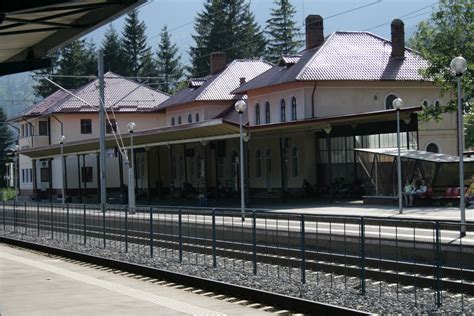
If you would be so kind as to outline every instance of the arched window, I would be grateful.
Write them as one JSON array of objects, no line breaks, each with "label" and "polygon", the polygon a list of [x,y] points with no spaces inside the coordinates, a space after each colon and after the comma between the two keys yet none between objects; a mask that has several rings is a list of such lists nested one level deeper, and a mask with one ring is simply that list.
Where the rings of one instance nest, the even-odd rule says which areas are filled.
[{"label": "arched window", "polygon": [[255,123],[256,125],[260,125],[260,107],[258,103],[257,102],[255,109]]},{"label": "arched window", "polygon": [[199,122],[199,113],[196,113],[195,116],[195,121],[198,122]]},{"label": "arched window", "polygon": [[441,104],[440,100],[436,99],[433,104],[436,109],[438,110],[440,108]]},{"label": "arched window", "polygon": [[291,159],[292,175],[293,177],[297,177],[299,174],[299,173],[298,148],[295,146],[293,146],[291,150]]},{"label": "arched window", "polygon": [[265,123],[267,124],[271,123],[270,110],[270,106],[269,102],[266,102],[265,105]]},{"label": "arched window", "polygon": [[390,94],[386,96],[385,101],[385,109],[390,110],[388,109],[393,109],[393,102],[398,96],[394,94]]},{"label": "arched window", "polygon": [[429,143],[426,148],[426,151],[429,152],[435,153],[439,153],[439,148],[437,144],[433,143]]},{"label": "arched window", "polygon": [[292,97],[291,105],[292,121],[297,120],[297,109],[296,98],[294,97]]},{"label": "arched window", "polygon": [[175,117],[172,117],[171,120],[171,125],[174,126],[175,124]]},{"label": "arched window", "polygon": [[182,123],[181,116],[178,116],[178,124],[181,124]]},{"label": "arched window", "polygon": [[281,99],[280,104],[280,108],[281,122],[285,122],[286,120],[286,107],[285,100],[283,99]]},{"label": "arched window", "polygon": [[262,175],[262,157],[261,150],[257,149],[256,154],[256,177],[261,177]]},{"label": "arched window", "polygon": [[424,99],[422,102],[422,107],[424,108],[428,108],[429,107],[429,103],[428,100]]},{"label": "arched window", "polygon": [[188,114],[188,123],[192,123],[192,115],[190,114]]}]

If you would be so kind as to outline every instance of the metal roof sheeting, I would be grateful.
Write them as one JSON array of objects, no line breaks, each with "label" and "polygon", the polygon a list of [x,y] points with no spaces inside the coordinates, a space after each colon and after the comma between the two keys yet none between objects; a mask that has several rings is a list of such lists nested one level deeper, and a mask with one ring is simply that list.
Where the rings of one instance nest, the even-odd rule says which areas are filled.
[{"label": "metal roof sheeting", "polygon": [[220,73],[216,75],[198,79],[192,79],[191,83],[203,82],[198,88],[187,88],[182,90],[175,95],[171,97],[160,106],[160,109],[187,103],[198,101],[208,101],[241,99],[231,92],[240,86],[240,78],[245,78],[247,81],[252,79],[271,68],[272,64],[264,61],[258,60],[239,59],[232,62]]},{"label": "metal roof sheeting", "polygon": [[[401,148],[400,153],[401,158],[421,160],[438,163],[459,163],[459,157],[447,154],[435,153],[424,151]],[[355,151],[365,152],[374,154],[391,156],[396,157],[398,154],[398,148],[383,148],[363,149],[359,148]],[[464,162],[474,162],[474,158],[468,157],[464,157]]]},{"label": "metal roof sheeting", "polygon": [[420,73],[421,69],[425,68],[429,65],[416,51],[406,48],[404,59],[391,58],[392,45],[390,41],[377,36],[369,32],[335,32],[326,38],[322,45],[313,49],[303,52],[296,64],[290,67],[274,67],[266,72],[233,91],[235,93],[244,93],[250,90],[295,81],[322,81],[326,80],[349,81],[381,81],[385,80],[398,81],[418,81],[425,80]]}]

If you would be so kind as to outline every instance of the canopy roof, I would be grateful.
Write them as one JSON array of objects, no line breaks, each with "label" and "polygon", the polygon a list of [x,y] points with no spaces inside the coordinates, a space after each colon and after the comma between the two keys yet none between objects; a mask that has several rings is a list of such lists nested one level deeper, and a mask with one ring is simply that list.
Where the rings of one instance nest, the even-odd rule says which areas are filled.
[{"label": "canopy roof", "polygon": [[68,0],[5,0],[0,2],[0,76],[15,73],[33,70],[50,66],[50,59],[45,57],[54,50],[79,37],[84,35],[101,26],[111,21],[133,8],[146,2],[146,0]]},{"label": "canopy roof", "polygon": [[[401,158],[420,160],[437,163],[459,163],[459,157],[447,154],[429,152],[411,149],[401,148],[400,153]],[[392,156],[394,157],[398,156],[398,148],[379,148],[365,149],[359,148],[355,151],[365,152],[382,155]],[[470,157],[464,157],[464,162],[474,162],[474,158]]]},{"label": "canopy roof", "polygon": [[[183,125],[156,128],[133,132],[134,147],[143,148],[162,145],[167,145],[196,142],[204,142],[214,140],[233,138],[239,137],[239,126],[234,123],[226,121],[222,119],[214,119],[214,120]],[[99,138],[92,138],[85,140],[68,142],[64,144],[64,155],[83,153],[99,152]],[[25,155],[31,158],[46,158],[56,156],[60,154],[60,144],[50,145],[20,150],[20,154]],[[106,137],[106,148],[114,148],[118,147],[113,135]],[[125,147],[130,147],[130,135],[127,133],[122,135],[123,140]]]}]

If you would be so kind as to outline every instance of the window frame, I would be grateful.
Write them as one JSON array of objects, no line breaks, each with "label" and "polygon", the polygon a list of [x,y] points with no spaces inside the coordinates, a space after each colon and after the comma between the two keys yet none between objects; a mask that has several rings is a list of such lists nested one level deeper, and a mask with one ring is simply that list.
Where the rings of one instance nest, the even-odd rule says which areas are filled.
[{"label": "window frame", "polygon": [[[390,93],[387,93],[384,99],[384,106],[385,110],[393,110],[393,100],[400,97],[397,93],[392,92],[388,92]],[[395,97],[390,104],[387,104],[387,99],[393,95]],[[389,107],[386,106],[390,105],[389,106]]]},{"label": "window frame", "polygon": [[297,119],[297,105],[296,98],[294,95],[291,100],[291,117],[292,121],[296,121]]},{"label": "window frame", "polygon": [[271,119],[270,104],[267,100],[265,103],[265,122],[266,124],[270,124],[271,123]]},{"label": "window frame", "polygon": [[200,113],[196,113],[195,116],[195,121],[198,122],[199,122],[200,119],[199,114]]},{"label": "window frame", "polygon": [[299,168],[300,164],[299,159],[299,150],[297,146],[295,145],[294,144],[291,148],[290,155],[291,161],[292,177],[298,177],[299,175]]},{"label": "window frame", "polygon": [[286,102],[284,98],[283,97],[280,101],[280,122],[286,122]]},{"label": "window frame", "polygon": [[41,121],[38,121],[38,135],[41,136],[48,136],[49,134],[48,121],[43,120],[39,120]]},{"label": "window frame", "polygon": [[261,124],[260,113],[260,107],[259,103],[256,103],[255,110],[255,125],[259,125]]},{"label": "window frame", "polygon": [[116,119],[112,119],[108,120],[106,118],[106,133],[111,135],[113,130],[113,133],[117,133],[117,124]]},{"label": "window frame", "polygon": [[83,134],[92,134],[92,119],[80,119],[80,133]]}]

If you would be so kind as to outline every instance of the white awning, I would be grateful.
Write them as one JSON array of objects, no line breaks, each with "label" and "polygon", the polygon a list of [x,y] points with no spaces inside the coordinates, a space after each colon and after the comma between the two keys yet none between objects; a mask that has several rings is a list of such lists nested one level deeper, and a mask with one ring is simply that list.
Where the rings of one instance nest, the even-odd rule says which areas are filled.
[{"label": "white awning", "polygon": [[[437,163],[459,163],[459,157],[447,154],[429,152],[411,149],[401,148],[400,153],[401,157],[407,159],[422,160]],[[358,148],[354,150],[361,152],[365,152],[374,154],[391,156],[396,157],[398,154],[398,148]],[[470,157],[464,157],[464,162],[474,162],[474,158]]]}]

